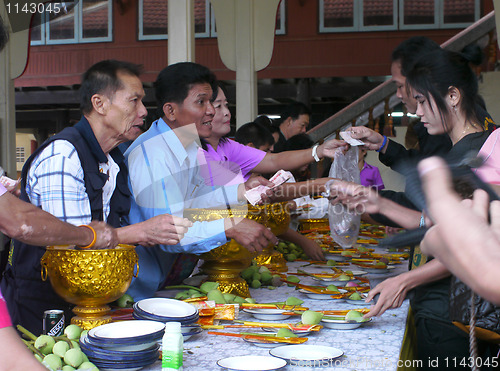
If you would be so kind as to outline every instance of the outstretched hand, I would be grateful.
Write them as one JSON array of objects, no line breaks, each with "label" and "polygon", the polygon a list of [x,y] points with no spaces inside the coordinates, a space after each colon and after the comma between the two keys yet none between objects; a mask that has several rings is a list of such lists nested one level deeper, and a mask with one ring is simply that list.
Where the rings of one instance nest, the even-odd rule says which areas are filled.
[{"label": "outstretched hand", "polygon": [[174,245],[180,242],[184,235],[192,225],[192,222],[187,219],[167,214],[162,214],[149,219],[144,222],[144,240],[138,243],[144,246],[153,246],[157,244],[170,245]]},{"label": "outstretched hand", "polygon": [[317,152],[319,157],[326,157],[333,158],[335,153],[339,147],[340,148],[341,148],[344,153],[349,149],[349,145],[343,140],[332,139],[327,141],[326,141],[318,147]]},{"label": "outstretched hand", "polygon": [[277,237],[270,231],[270,229],[252,220],[243,218],[230,218],[224,220],[226,231],[226,237],[234,239],[237,242],[251,252],[259,252],[261,251],[270,244],[277,244]]},{"label": "outstretched hand", "polygon": [[371,307],[369,312],[363,316],[364,318],[368,318],[381,315],[388,309],[400,307],[406,297],[408,290],[407,286],[402,282],[401,277],[398,276],[389,278],[380,283],[373,289],[369,292],[364,302],[370,302],[378,294],[380,294],[375,304]]},{"label": "outstretched hand", "polygon": [[383,143],[384,139],[382,135],[375,131],[364,126],[357,126],[355,127],[351,127],[349,130],[351,134],[352,138],[360,140],[365,143],[365,148],[371,150],[379,150]]},{"label": "outstretched hand", "polygon": [[329,185],[329,199],[331,204],[334,205],[340,203],[346,206],[350,210],[355,210],[361,213],[378,213],[380,209],[380,197],[376,191],[370,188],[354,183],[341,180],[336,180]]}]

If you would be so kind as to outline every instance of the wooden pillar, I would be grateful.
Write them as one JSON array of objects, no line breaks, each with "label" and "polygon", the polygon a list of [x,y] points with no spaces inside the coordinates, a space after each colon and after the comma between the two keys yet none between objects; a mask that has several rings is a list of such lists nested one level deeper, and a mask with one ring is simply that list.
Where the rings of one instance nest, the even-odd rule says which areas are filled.
[{"label": "wooden pillar", "polygon": [[[4,0],[0,0],[0,14],[3,20],[4,26],[9,28],[10,40],[6,47],[0,53],[0,165],[10,174],[16,174],[16,134],[15,101],[14,86],[13,79],[19,76],[24,70],[27,60],[29,28],[29,24],[31,16],[9,19],[6,10]],[[11,25],[10,20],[15,19],[15,24]],[[16,32],[12,33],[13,28]]]},{"label": "wooden pillar", "polygon": [[218,45],[221,58],[226,67],[236,72],[236,124],[237,128],[254,119],[258,115],[257,84],[257,76],[256,72],[264,68],[269,64],[273,52],[276,16],[279,0],[211,0],[216,19]]},{"label": "wooden pillar", "polygon": [[256,16],[254,6],[250,1],[241,1],[236,1],[235,15],[238,27],[237,30],[243,30],[236,34],[236,125],[237,129],[246,123],[252,121],[258,115],[258,103],[257,76],[255,62],[254,33],[254,20]]},{"label": "wooden pillar", "polygon": [[195,57],[194,4],[194,0],[168,0],[168,65],[180,62],[194,61]]},{"label": "wooden pillar", "polygon": [[310,82],[308,78],[301,78],[303,79],[299,79],[297,86],[297,94],[296,99],[297,101],[302,103],[309,107],[310,107],[310,88],[309,84]]}]

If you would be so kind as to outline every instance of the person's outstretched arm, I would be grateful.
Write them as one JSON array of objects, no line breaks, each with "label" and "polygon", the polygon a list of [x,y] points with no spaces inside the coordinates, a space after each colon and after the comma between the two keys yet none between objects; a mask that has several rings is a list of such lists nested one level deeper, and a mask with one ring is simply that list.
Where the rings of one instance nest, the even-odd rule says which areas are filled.
[{"label": "person's outstretched arm", "polygon": [[[500,201],[494,201],[490,204],[486,192],[479,190],[475,191],[473,201],[467,200],[462,201],[453,189],[450,172],[443,160],[436,158],[430,158],[422,161],[419,165],[424,190],[430,215],[435,225],[427,232],[421,245],[422,251],[436,257],[453,273],[482,297],[500,305],[500,274],[498,268],[500,264]],[[488,222],[488,211],[489,211],[491,223]]]},{"label": "person's outstretched arm", "polygon": [[[64,244],[85,246],[90,245],[94,238],[94,234],[90,228],[78,227],[62,221],[52,215],[29,203],[20,200],[10,193],[4,193],[0,198],[0,231],[12,238],[34,245],[47,246],[51,245]],[[110,248],[116,246],[118,241],[115,229],[104,223],[97,223],[90,223],[96,232],[96,242],[93,248]]]}]

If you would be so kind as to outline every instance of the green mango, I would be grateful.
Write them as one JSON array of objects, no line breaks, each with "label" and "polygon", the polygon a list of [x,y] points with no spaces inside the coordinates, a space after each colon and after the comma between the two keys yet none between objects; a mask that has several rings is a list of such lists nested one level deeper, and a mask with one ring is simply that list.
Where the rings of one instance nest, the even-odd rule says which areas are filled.
[{"label": "green mango", "polygon": [[207,281],[202,284],[201,283],[200,290],[207,294],[211,291],[218,288],[219,284],[217,282],[213,282]]},{"label": "green mango", "polygon": [[[288,276],[287,278],[287,282],[288,281],[296,283],[299,283],[300,281],[300,279],[296,276]],[[292,287],[295,285],[290,284],[286,284],[289,286],[287,287]]]},{"label": "green mango", "polygon": [[207,296],[208,300],[212,300],[215,301],[216,304],[226,304],[226,302],[224,296],[221,291],[220,291],[217,289],[211,289],[207,294]]},{"label": "green mango", "polygon": [[339,292],[339,288],[338,290],[337,286],[333,285],[328,285],[327,288],[327,290],[335,292]]},{"label": "green mango", "polygon": [[342,274],[336,279],[339,281],[350,281],[351,279],[348,275],[344,274]]},{"label": "green mango", "polygon": [[229,293],[223,293],[224,301],[225,299],[226,303],[228,303],[234,300],[236,296],[236,295]]},{"label": "green mango", "polygon": [[354,310],[351,310],[346,314],[345,319],[347,321],[353,321],[360,322],[364,322],[367,320],[363,318],[363,314],[358,311]]},{"label": "green mango", "polygon": [[362,300],[362,299],[361,295],[357,292],[355,292],[348,297],[351,300]]},{"label": "green mango", "polygon": [[261,274],[265,272],[270,273],[269,269],[265,266],[261,266],[258,271]]},{"label": "green mango", "polygon": [[276,334],[277,337],[282,337],[286,338],[295,337],[299,337],[290,330],[286,328],[281,328],[281,330],[280,328]]},{"label": "green mango", "polygon": [[183,300],[191,297],[188,293],[187,289],[186,291],[182,291],[176,294],[174,298],[178,300]]},{"label": "green mango", "polygon": [[236,303],[240,303],[238,304],[244,303],[246,302],[245,298],[238,296],[237,296],[232,300]]},{"label": "green mango", "polygon": [[297,255],[293,253],[290,253],[286,255],[286,260],[292,262],[296,260],[297,259]]},{"label": "green mango", "polygon": [[337,262],[333,260],[327,260],[327,266],[336,266],[337,264]]},{"label": "green mango", "polygon": [[256,280],[260,281],[261,279],[261,274],[257,272],[255,272],[252,277],[252,281]]},{"label": "green mango", "polygon": [[301,322],[306,325],[314,325],[319,324],[321,320],[323,317],[323,313],[315,312],[317,311],[307,310],[301,316]]},{"label": "green mango", "polygon": [[262,284],[261,283],[259,280],[254,279],[251,283],[251,287],[255,289],[260,288]]},{"label": "green mango", "polygon": [[299,306],[304,303],[304,301],[295,297],[291,296],[286,299],[285,304],[291,306]]},{"label": "green mango", "polygon": [[269,272],[265,272],[261,273],[261,282],[265,284],[269,283],[272,279],[272,274],[268,271]]}]

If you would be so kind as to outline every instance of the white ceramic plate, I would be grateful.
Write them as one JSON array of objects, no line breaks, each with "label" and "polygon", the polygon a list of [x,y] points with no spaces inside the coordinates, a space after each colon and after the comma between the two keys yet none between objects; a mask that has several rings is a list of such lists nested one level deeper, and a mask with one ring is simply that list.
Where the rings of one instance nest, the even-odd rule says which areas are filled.
[{"label": "white ceramic plate", "polygon": [[320,269],[326,273],[332,274],[333,273],[331,268],[334,266],[329,266],[325,264],[310,264],[312,265],[307,265],[303,267],[299,268],[306,271],[310,268],[313,269]]},{"label": "white ceramic plate", "polygon": [[322,285],[326,286],[330,285],[334,285],[340,287],[341,287],[345,286],[348,282],[352,281],[356,281],[356,279],[351,279],[343,281],[339,280],[336,278],[326,278],[312,277],[312,279],[318,282]]},{"label": "white ceramic plate", "polygon": [[362,276],[367,274],[367,272],[362,270],[351,270],[351,271],[354,277],[355,276]]},{"label": "white ceramic plate", "polygon": [[371,302],[365,303],[364,299],[365,300],[367,296],[367,294],[365,293],[360,293],[360,295],[362,299],[360,300],[354,300],[346,298],[345,301],[350,304],[355,305],[369,306],[372,304]]},{"label": "white ceramic plate", "polygon": [[390,265],[385,268],[386,269],[380,268],[371,268],[363,267],[363,268],[367,273],[376,274],[384,274],[389,272],[394,269],[395,269],[395,266],[390,266]]},{"label": "white ceramic plate", "polygon": [[351,257],[343,256],[339,254],[334,254],[328,253],[323,257],[328,260],[332,260],[338,262],[343,262],[347,261],[351,259]]},{"label": "white ceramic plate", "polygon": [[332,329],[345,330],[350,330],[358,328],[364,324],[371,321],[371,318],[363,322],[348,321],[340,320],[323,319],[322,318],[321,323],[324,327]]},{"label": "white ceramic plate", "polygon": [[285,319],[290,317],[290,315],[283,315],[282,313],[287,311],[282,309],[264,308],[244,308],[243,311],[250,314],[257,319],[268,320],[278,320]]},{"label": "white ceramic plate", "polygon": [[[290,330],[299,337],[304,337],[311,333],[311,331],[303,330]],[[262,330],[268,332],[272,332],[277,333],[279,329],[280,328],[268,327],[262,327]]]},{"label": "white ceramic plate", "polygon": [[[315,293],[302,289],[301,289],[298,291],[306,295],[308,298],[318,300],[338,300],[342,301],[344,300],[343,298],[339,299],[336,299],[332,298],[330,294],[319,294]],[[341,289],[339,289],[339,293],[345,293],[348,291]]]},{"label": "white ceramic plate", "polygon": [[[278,346],[283,345],[283,343],[275,342],[272,341],[272,337],[269,337],[270,342],[266,341],[263,341],[259,339],[250,339],[243,337],[243,340],[248,343],[252,344],[259,347],[268,348],[274,348]],[[257,332],[254,334],[259,335],[270,335],[270,332]]]},{"label": "white ceramic plate", "polygon": [[182,318],[192,316],[197,313],[197,309],[193,305],[178,300],[165,298],[150,298],[138,301],[136,304],[140,310],[152,314],[156,316],[174,318]]},{"label": "white ceramic plate", "polygon": [[226,358],[218,360],[217,363],[220,367],[230,370],[255,371],[259,371],[276,370],[286,366],[287,362],[285,360],[273,357],[265,356],[253,356],[250,355],[246,356],[239,356]]},{"label": "white ceramic plate", "polygon": [[165,328],[165,324],[161,322],[145,320],[132,320],[128,321],[124,321],[111,323],[99,326],[89,330],[89,336],[104,339],[110,339],[131,338],[145,336],[156,333],[163,330]]},{"label": "white ceramic plate", "polygon": [[342,350],[335,348],[326,346],[314,345],[285,345],[270,350],[269,352],[272,356],[280,358],[285,360],[308,361],[316,361],[334,359],[339,357],[344,354]]}]

